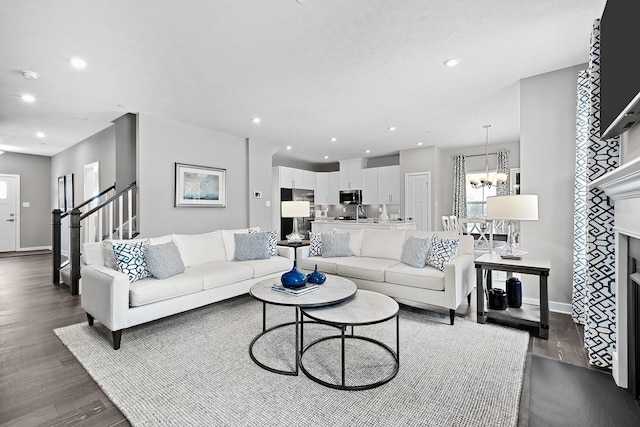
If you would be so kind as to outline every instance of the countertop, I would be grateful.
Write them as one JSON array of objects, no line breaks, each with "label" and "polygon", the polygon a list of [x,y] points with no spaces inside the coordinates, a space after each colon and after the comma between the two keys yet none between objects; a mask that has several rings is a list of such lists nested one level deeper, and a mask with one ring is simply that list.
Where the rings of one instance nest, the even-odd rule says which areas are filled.
[{"label": "countertop", "polygon": [[322,223],[339,224],[396,224],[400,225],[401,224],[412,224],[417,223],[414,221],[406,221],[392,220],[382,221],[370,219],[363,219],[356,222],[356,220],[350,220],[320,219],[315,219],[314,222]]}]

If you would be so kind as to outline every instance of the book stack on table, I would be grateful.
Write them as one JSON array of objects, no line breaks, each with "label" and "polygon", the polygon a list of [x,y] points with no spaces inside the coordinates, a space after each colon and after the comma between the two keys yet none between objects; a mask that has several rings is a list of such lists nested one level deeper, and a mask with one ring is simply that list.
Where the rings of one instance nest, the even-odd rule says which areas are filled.
[{"label": "book stack on table", "polygon": [[277,284],[273,284],[272,287],[273,290],[279,292],[295,296],[303,295],[316,290],[320,287],[316,284],[306,284],[302,286],[294,288],[286,287],[282,285]]}]

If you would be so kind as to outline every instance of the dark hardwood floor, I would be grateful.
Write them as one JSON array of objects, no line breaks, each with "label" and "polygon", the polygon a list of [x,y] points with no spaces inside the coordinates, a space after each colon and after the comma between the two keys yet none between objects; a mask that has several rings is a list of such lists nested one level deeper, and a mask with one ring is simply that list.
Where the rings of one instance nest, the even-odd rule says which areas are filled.
[{"label": "dark hardwood floor", "polygon": [[[103,426],[128,426],[128,422],[52,331],[56,328],[86,321],[85,312],[80,308],[80,296],[70,296],[66,286],[52,286],[51,281],[51,254],[0,258],[0,426],[66,425]],[[574,324],[569,315],[551,313],[550,320],[549,340],[539,339],[532,333],[529,344],[529,352],[577,365],[588,366],[581,340],[581,326]],[[456,312],[457,316],[476,321],[475,295],[472,295],[472,307],[463,303]],[[434,307],[434,311],[443,312],[443,319],[448,322],[448,312]]]}]

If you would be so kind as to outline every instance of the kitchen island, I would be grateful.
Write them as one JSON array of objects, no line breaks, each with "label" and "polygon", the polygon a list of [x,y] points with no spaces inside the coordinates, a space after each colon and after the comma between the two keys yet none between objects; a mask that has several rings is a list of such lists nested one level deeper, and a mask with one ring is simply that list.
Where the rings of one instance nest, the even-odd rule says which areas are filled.
[{"label": "kitchen island", "polygon": [[316,220],[311,222],[313,232],[316,233],[329,232],[335,228],[348,229],[362,229],[366,228],[370,229],[391,230],[417,230],[417,222],[393,221],[383,221],[375,222],[371,220],[362,219],[357,222],[354,220]]}]

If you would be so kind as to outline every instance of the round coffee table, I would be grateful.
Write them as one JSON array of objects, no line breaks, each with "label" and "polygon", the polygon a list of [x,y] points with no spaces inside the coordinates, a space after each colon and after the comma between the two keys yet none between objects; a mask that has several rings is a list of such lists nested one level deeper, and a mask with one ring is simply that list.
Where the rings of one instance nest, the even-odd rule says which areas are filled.
[{"label": "round coffee table", "polygon": [[[301,307],[302,317],[306,316],[320,323],[337,327],[341,330],[341,334],[323,337],[316,340],[301,349],[300,358],[300,369],[312,380],[325,386],[343,390],[362,390],[377,387],[386,383],[395,377],[399,369],[399,305],[394,299],[382,294],[365,290],[359,290],[352,299],[334,305],[323,307]],[[392,372],[384,378],[373,383],[357,385],[346,385],[345,378],[345,339],[354,339],[370,342],[386,350],[392,357],[394,361]],[[306,351],[321,342],[332,339],[341,339],[341,349],[342,375],[340,384],[330,383],[319,378],[308,371],[304,366],[303,357]],[[353,327],[381,323],[396,317],[396,348],[395,352],[387,345],[370,337],[354,335]],[[346,326],[351,326],[351,335],[345,335]]]},{"label": "round coffee table", "polygon": [[[350,280],[339,276],[327,275],[326,282],[313,292],[298,296],[286,294],[272,289],[273,284],[280,284],[279,278],[266,279],[256,283],[250,289],[250,294],[255,298],[263,303],[263,326],[262,331],[252,341],[249,348],[250,357],[257,365],[268,371],[285,375],[299,375],[301,341],[300,332],[303,323],[300,314],[300,308],[320,307],[339,303],[350,299],[356,294],[357,286]],[[291,371],[282,370],[271,367],[257,360],[253,352],[254,345],[259,338],[272,331],[295,324],[295,369]],[[267,304],[296,307],[296,317],[294,322],[288,322],[271,327],[267,329],[266,322],[266,308]]]}]

